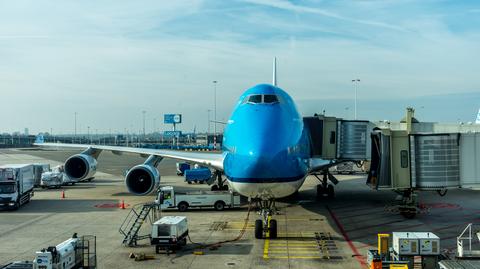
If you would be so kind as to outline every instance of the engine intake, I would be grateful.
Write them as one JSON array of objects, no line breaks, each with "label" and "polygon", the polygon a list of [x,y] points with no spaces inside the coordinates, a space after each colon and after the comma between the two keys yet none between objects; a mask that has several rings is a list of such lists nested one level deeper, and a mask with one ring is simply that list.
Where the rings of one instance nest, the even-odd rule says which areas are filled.
[{"label": "engine intake", "polygon": [[64,166],[66,175],[71,179],[78,181],[91,178],[96,173],[97,163],[96,159],[89,155],[83,154],[74,155],[67,159]]},{"label": "engine intake", "polygon": [[136,195],[146,195],[157,189],[160,182],[160,175],[157,169],[150,165],[142,164],[136,166],[129,170],[125,178],[127,189],[132,193]]}]

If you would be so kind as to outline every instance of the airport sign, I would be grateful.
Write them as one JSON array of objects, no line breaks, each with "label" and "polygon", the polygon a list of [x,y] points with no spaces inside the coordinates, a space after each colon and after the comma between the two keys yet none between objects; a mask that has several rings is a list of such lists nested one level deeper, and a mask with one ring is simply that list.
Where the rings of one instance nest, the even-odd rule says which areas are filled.
[{"label": "airport sign", "polygon": [[180,114],[164,114],[164,123],[169,124],[177,124],[181,123],[182,117],[182,115]]},{"label": "airport sign", "polygon": [[181,131],[164,131],[163,135],[166,137],[177,137],[181,136]]}]

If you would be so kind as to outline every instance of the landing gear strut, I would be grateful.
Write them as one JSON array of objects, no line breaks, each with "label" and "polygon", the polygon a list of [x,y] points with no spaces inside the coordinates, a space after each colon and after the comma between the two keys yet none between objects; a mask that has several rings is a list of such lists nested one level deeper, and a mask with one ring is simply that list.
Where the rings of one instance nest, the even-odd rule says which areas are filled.
[{"label": "landing gear strut", "polygon": [[320,180],[321,184],[317,185],[317,199],[320,199],[324,197],[328,197],[329,199],[333,199],[335,196],[335,192],[334,187],[332,184],[328,184],[329,180],[335,184],[339,183],[338,182],[338,181],[334,176],[329,173],[328,168],[327,170],[323,170],[322,174],[322,178],[315,174],[315,177]]},{"label": "landing gear strut", "polygon": [[412,189],[410,189],[403,192],[402,201],[401,205],[399,207],[399,211],[402,216],[408,219],[414,219],[416,215],[419,208],[419,206],[418,202],[417,195]]},{"label": "landing gear strut", "polygon": [[212,184],[211,191],[227,191],[228,189],[228,185],[224,184],[224,182],[222,178],[222,172],[217,170],[216,169],[212,176],[213,180],[213,181],[217,180],[217,183],[213,185]]},{"label": "landing gear strut", "polygon": [[261,200],[257,201],[257,206],[259,209],[259,213],[261,216],[263,218],[255,221],[255,239],[270,238],[272,239],[277,238],[277,221],[271,218],[275,213],[276,210],[275,205],[275,199],[271,199],[267,200]]}]

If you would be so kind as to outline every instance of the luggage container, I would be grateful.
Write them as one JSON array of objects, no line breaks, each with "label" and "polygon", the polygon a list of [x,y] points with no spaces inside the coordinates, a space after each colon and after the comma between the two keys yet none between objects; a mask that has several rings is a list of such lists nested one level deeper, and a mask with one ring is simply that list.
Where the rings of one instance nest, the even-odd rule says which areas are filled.
[{"label": "luggage container", "polygon": [[210,179],[212,175],[210,169],[205,167],[199,167],[201,168],[189,169],[184,171],[185,180],[189,185],[193,182],[198,183],[203,183]]},{"label": "luggage container", "polygon": [[187,242],[188,231],[188,227],[187,218],[184,216],[165,216],[160,219],[152,224],[151,240],[151,244],[155,245],[156,253],[159,253],[160,249],[166,249],[168,253],[172,249],[187,245],[186,244]]},{"label": "luggage container", "polygon": [[480,133],[467,133],[460,135],[460,184],[462,188],[480,188]]},{"label": "luggage container", "polygon": [[400,255],[417,255],[419,254],[418,243],[419,245],[419,240],[415,233],[409,232],[393,232],[392,235],[392,243],[395,254]]},{"label": "luggage container", "polygon": [[459,139],[460,135],[457,133],[452,134],[414,134],[410,135],[410,155],[412,186],[419,189],[439,190],[449,188],[458,188],[460,185],[460,170]]}]

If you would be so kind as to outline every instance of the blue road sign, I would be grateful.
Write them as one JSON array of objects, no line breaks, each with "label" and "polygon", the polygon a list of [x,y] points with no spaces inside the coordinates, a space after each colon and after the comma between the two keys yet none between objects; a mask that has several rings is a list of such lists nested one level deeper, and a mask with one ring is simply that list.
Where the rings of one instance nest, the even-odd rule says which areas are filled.
[{"label": "blue road sign", "polygon": [[182,115],[180,114],[164,114],[164,123],[169,124],[176,124],[181,123],[182,117]]},{"label": "blue road sign", "polygon": [[169,137],[177,137],[181,136],[181,131],[164,131],[164,136]]}]

